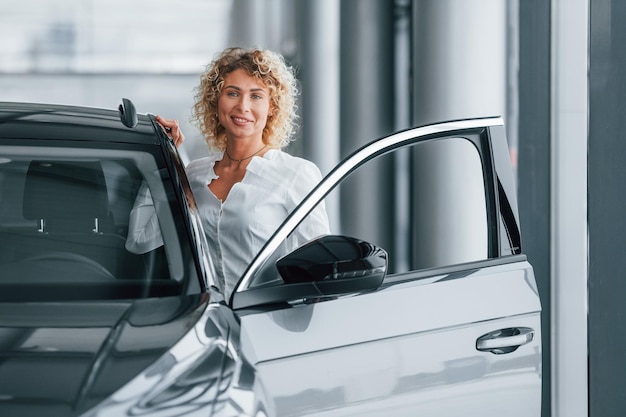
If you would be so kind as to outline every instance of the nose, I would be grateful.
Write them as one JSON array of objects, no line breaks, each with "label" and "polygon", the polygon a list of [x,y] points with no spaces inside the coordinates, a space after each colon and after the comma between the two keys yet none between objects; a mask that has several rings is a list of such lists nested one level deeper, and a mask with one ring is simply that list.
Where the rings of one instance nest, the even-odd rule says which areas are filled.
[{"label": "nose", "polygon": [[249,110],[250,108],[251,100],[245,95],[241,95],[237,103],[237,106],[239,110],[244,112]]}]

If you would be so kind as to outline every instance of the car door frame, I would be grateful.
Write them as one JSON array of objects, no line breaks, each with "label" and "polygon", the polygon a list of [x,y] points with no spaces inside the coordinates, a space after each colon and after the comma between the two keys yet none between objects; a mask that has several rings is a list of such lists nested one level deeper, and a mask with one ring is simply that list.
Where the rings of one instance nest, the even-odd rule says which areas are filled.
[{"label": "car door frame", "polygon": [[[508,149],[503,141],[504,137],[504,125],[502,117],[484,117],[472,119],[450,121],[408,129],[376,140],[356,150],[333,169],[302,201],[270,238],[245,271],[230,297],[229,304],[234,309],[249,307],[254,304],[253,277],[268,261],[284,240],[325,197],[344,179],[360,166],[379,156],[417,143],[435,140],[453,135],[461,137],[474,137],[470,141],[476,146],[483,166],[488,220],[488,259],[493,259],[502,255],[503,238],[508,242],[504,246],[509,248],[512,255],[521,254],[521,241],[513,175],[508,161],[503,161],[508,155]],[[502,136],[499,140],[491,141],[492,136]],[[502,223],[499,222],[498,216],[502,216]]]}]

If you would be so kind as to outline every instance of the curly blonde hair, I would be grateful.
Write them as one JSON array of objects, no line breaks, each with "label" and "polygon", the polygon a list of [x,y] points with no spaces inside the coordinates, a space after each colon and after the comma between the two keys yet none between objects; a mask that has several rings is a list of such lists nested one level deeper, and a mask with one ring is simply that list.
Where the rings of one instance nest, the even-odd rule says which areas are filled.
[{"label": "curly blonde hair", "polygon": [[203,135],[209,147],[224,151],[226,147],[226,135],[224,127],[220,124],[217,113],[218,101],[223,88],[226,75],[237,69],[244,69],[249,75],[257,78],[261,84],[269,90],[270,100],[270,110],[266,125],[263,131],[262,139],[264,144],[271,148],[281,148],[289,144],[297,129],[297,108],[296,99],[299,93],[298,84],[293,68],[286,64],[283,56],[272,51],[255,48],[246,50],[238,47],[224,49],[208,66],[201,75],[199,85],[194,90],[195,103],[193,108],[191,121],[195,123]]}]

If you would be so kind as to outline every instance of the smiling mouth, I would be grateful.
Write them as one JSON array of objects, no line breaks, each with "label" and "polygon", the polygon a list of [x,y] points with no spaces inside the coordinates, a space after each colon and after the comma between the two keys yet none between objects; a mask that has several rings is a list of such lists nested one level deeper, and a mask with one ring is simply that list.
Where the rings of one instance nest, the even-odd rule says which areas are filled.
[{"label": "smiling mouth", "polygon": [[247,119],[236,117],[232,117],[232,119],[235,123],[240,124],[245,124],[251,122]]}]

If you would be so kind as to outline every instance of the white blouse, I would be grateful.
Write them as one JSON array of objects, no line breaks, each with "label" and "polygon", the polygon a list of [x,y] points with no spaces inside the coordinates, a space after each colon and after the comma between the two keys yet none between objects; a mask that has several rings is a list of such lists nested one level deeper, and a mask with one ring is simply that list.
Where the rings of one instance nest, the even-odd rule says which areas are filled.
[{"label": "white blouse", "polygon": [[[268,239],[291,212],[322,178],[318,167],[310,161],[293,156],[280,150],[273,149],[266,152],[262,157],[256,156],[250,160],[243,180],[233,185],[224,203],[218,199],[208,187],[212,180],[218,178],[214,170],[215,162],[223,159],[223,152],[213,152],[207,157],[192,161],[185,169],[195,198],[219,283],[224,285],[225,297],[229,297],[246,268]],[[126,249],[136,252],[144,252],[148,246],[152,249],[161,245],[162,241],[151,200],[145,201],[149,194],[144,191],[138,198],[131,214],[131,224],[142,225],[130,228]],[[290,251],[316,237],[330,233],[329,222],[323,202],[298,227],[285,244],[285,250]]]}]

